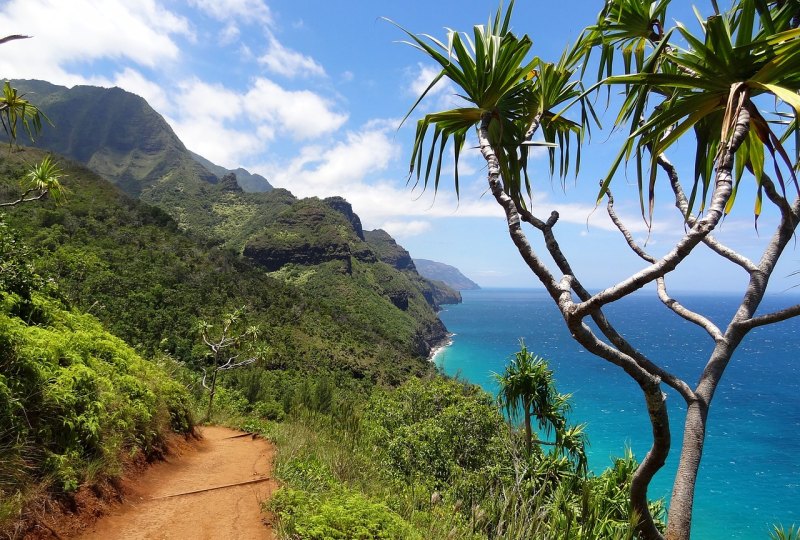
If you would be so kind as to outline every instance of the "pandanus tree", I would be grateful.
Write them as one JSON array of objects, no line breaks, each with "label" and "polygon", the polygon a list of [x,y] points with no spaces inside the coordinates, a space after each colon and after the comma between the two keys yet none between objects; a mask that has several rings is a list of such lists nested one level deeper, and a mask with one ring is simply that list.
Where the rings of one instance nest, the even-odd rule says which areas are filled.
[{"label": "pandanus tree", "polygon": [[[533,444],[552,446],[557,454],[565,454],[571,458],[579,471],[585,472],[587,465],[585,446],[584,425],[569,426],[567,419],[570,395],[557,393],[552,371],[545,360],[531,353],[522,340],[520,348],[502,374],[496,374],[495,379],[499,387],[498,402],[512,420],[522,417],[524,427],[525,447],[528,457],[532,454]],[[538,438],[534,439],[533,426],[534,418],[538,428],[548,437],[552,436],[554,441],[545,441]]]},{"label": "pandanus tree", "polygon": [[[43,120],[47,120],[37,106],[32,103],[16,90],[9,82],[5,80],[0,98],[0,122],[8,139],[9,146],[13,147],[16,142],[20,126],[31,139],[41,130]],[[27,202],[44,199],[49,196],[59,202],[67,191],[61,183],[62,174],[60,169],[54,161],[48,156],[42,162],[32,165],[23,179],[24,193],[12,201],[0,202],[0,207],[14,206]],[[22,39],[28,39],[30,36],[16,35],[8,35],[0,39],[0,44]]]},{"label": "pandanus tree", "polygon": [[[680,25],[666,29],[668,0],[608,0],[597,19],[558,62],[548,63],[530,55],[531,40],[510,30],[513,2],[485,26],[476,26],[471,35],[449,30],[446,41],[407,32],[411,43],[440,65],[441,71],[412,107],[409,116],[437,81],[445,77],[457,86],[465,107],[426,115],[418,121],[411,162],[411,175],[437,190],[447,143],[453,143],[456,164],[455,185],[458,193],[458,161],[469,133],[474,129],[480,151],[487,164],[488,187],[506,217],[509,236],[524,261],[555,302],[573,338],[593,354],[621,368],[641,389],[652,430],[652,445],[632,477],[630,499],[641,538],[663,538],[648,510],[647,489],[654,475],[664,464],[672,444],[665,387],[675,391],[686,403],[683,443],[669,507],[666,539],[687,539],[690,535],[694,492],[707,428],[709,405],[735,350],[752,329],[800,315],[800,304],[770,313],[757,314],[775,266],[794,235],[800,216],[797,179],[800,101],[800,4],[796,1],[734,0],[724,13],[711,0],[713,15],[699,19],[699,31]],[[599,292],[589,293],[574,270],[555,233],[559,213],[539,218],[526,205],[532,194],[527,162],[529,146],[539,144],[549,148],[551,169],[564,177],[572,164],[577,175],[581,148],[596,116],[589,100],[595,91],[623,87],[626,95],[619,102],[613,126],[628,133],[601,186],[596,202],[606,201],[607,212],[632,250],[644,261],[641,270]],[[652,283],[667,310],[703,329],[714,345],[697,384],[691,385],[621,336],[603,308]],[[666,286],[671,273],[703,244],[723,261],[741,268],[748,280],[740,304],[727,326],[719,326],[701,313],[690,310],[670,295]],[[658,177],[665,176],[684,224],[679,240],[663,256],[655,257],[637,242],[615,211],[610,185],[622,162],[636,164],[643,218],[651,223]],[[712,235],[735,201],[738,189],[746,177],[755,183],[755,216],[761,213],[763,194],[775,206],[779,221],[758,260],[749,259]],[[685,191],[680,169],[666,155],[678,140],[691,141],[696,148],[690,191]],[[522,224],[543,235],[545,253],[533,250]],[[595,61],[600,79],[585,90],[581,81]],[[617,107],[617,100],[608,99],[609,107]],[[548,258],[561,276],[549,269]],[[776,178],[766,172],[768,162]]]}]

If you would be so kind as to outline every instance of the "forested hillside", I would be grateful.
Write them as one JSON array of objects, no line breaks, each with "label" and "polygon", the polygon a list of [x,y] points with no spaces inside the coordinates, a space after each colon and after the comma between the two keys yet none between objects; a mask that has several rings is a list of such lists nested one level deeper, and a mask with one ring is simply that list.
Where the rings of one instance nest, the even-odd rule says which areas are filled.
[{"label": "forested hillside", "polygon": [[[195,329],[200,318],[213,321],[235,308],[245,307],[253,323],[263,327],[263,339],[271,349],[264,366],[308,366],[347,369],[360,376],[397,379],[399,373],[424,373],[430,368],[424,358],[431,343],[443,337],[444,329],[420,294],[409,288],[411,311],[398,308],[391,300],[396,288],[402,288],[403,275],[375,260],[355,261],[353,271],[344,274],[334,259],[310,268],[297,260],[273,274],[215,242],[203,242],[180,231],[176,222],[162,210],[133,200],[77,163],[64,161],[65,185],[70,191],[67,204],[56,206],[52,203],[11,208],[6,219],[36,247],[35,262],[42,274],[55,280],[65,300],[98,316],[116,334],[145,352],[165,351],[190,364],[202,357]],[[41,158],[41,151],[27,150],[0,157],[1,194],[12,194],[25,163]],[[314,202],[298,202],[283,190],[262,194],[275,207],[291,210],[296,205],[321,205]],[[328,209],[326,219],[340,215]],[[365,254],[370,249],[362,242]]]}]

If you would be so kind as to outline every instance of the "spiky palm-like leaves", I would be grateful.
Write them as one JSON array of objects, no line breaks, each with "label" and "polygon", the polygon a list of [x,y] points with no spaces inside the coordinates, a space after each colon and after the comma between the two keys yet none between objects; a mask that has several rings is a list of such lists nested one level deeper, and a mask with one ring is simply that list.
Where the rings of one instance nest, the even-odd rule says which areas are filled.
[{"label": "spiky palm-like leaves", "polygon": [[9,144],[13,144],[17,137],[18,133],[18,126],[21,125],[24,131],[32,138],[41,130],[43,118],[47,120],[43,113],[34,105],[27,100],[23,94],[19,94],[17,90],[11,86],[9,82],[5,81],[3,87],[2,95],[0,97],[0,122],[9,139]]},{"label": "spiky palm-like leaves", "polygon": [[[570,407],[569,400],[571,395],[559,394],[556,390],[552,372],[545,360],[532,354],[527,348],[524,341],[520,341],[521,349],[514,356],[502,375],[494,374],[499,387],[498,402],[511,419],[524,419],[526,452],[531,454],[533,444],[553,444],[558,454],[565,453],[574,461],[580,471],[586,471],[585,436],[582,426],[568,426],[566,416]],[[537,427],[547,436],[555,435],[555,443],[550,443],[534,439],[532,422],[535,418]]]},{"label": "spiky palm-like leaves", "polygon": [[[615,122],[616,126],[629,125],[629,136],[605,179],[600,193],[602,197],[623,158],[628,159],[635,154],[641,193],[648,195],[648,216],[652,215],[657,158],[685,134],[692,132],[696,140],[695,178],[687,210],[691,212],[699,196],[703,210],[720,156],[728,150],[739,111],[744,108],[749,112],[751,132],[736,151],[736,186],[746,168],[752,172],[759,187],[755,210],[757,217],[761,208],[761,183],[764,165],[764,148],[771,154],[778,181],[785,190],[784,176],[788,173],[797,189],[794,171],[795,163],[784,148],[779,135],[775,133],[767,119],[769,112],[781,112],[778,102],[789,105],[789,113],[796,118],[800,111],[800,30],[791,27],[792,12],[787,4],[771,4],[757,0],[740,0],[728,12],[701,20],[701,34],[697,36],[680,23],[656,41],[652,41],[653,49],[638,72],[604,78],[603,84],[626,86],[627,94]],[[676,33],[688,46],[679,47],[669,41]],[[646,0],[611,0],[615,4],[636,2],[654,5]],[[614,36],[613,25],[597,32]],[[727,207],[728,211],[735,200],[735,190]],[[643,172],[649,169],[646,189]],[[797,136],[797,121],[790,124]],[[762,95],[772,99],[758,99]]]},{"label": "spiky palm-like leaves", "polygon": [[[431,179],[435,190],[440,184],[442,163],[448,143],[452,142],[455,156],[455,190],[459,190],[458,161],[469,131],[479,125],[483,113],[490,113],[492,118],[489,128],[490,141],[497,155],[502,174],[504,191],[520,203],[524,194],[531,195],[531,186],[526,170],[529,146],[537,145],[550,147],[551,171],[555,164],[555,146],[560,148],[559,170],[563,177],[569,170],[571,140],[580,145],[585,127],[594,113],[583,96],[579,81],[573,80],[566,54],[558,64],[549,64],[538,58],[527,59],[532,43],[528,36],[517,37],[508,28],[514,4],[513,0],[504,14],[501,8],[489,24],[474,26],[472,37],[449,29],[445,43],[428,35],[416,35],[402,29],[411,39],[410,44],[419,49],[441,66],[441,70],[409,111],[407,118],[434,85],[446,78],[456,85],[465,107],[428,114],[418,121],[410,166],[410,174],[427,187]],[[574,99],[584,105],[579,123],[554,115],[556,106]],[[531,142],[529,133],[541,125],[545,142]],[[576,174],[579,163],[579,149],[575,154]]]}]

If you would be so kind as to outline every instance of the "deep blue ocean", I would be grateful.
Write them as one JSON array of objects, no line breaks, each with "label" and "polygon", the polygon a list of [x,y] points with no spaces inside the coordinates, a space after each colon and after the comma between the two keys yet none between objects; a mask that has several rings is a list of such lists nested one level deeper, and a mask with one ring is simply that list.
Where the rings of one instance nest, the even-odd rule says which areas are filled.
[{"label": "deep blue ocean", "polygon": [[[736,352],[716,394],[709,413],[709,426],[695,498],[693,539],[766,539],[773,523],[800,526],[800,318],[752,331]],[[553,302],[543,290],[489,289],[463,292],[463,304],[445,307],[440,316],[453,336],[451,345],[438,353],[434,360],[447,374],[457,375],[496,393],[492,373],[501,373],[523,337],[530,351],[547,359],[554,372],[559,392],[573,394],[572,421],[588,423],[590,468],[599,473],[629,446],[640,460],[650,446],[650,429],[640,388],[619,369],[582,350],[571,338]],[[694,387],[713,344],[704,331],[672,314],[653,295],[643,292],[607,308],[605,313],[630,342]],[[682,440],[684,405],[681,397],[666,386],[673,442],[668,462],[651,484],[649,498],[669,497]],[[702,312],[722,327],[731,318],[740,298],[730,294],[676,294],[682,304]],[[760,313],[799,302],[800,294],[783,293],[765,297]]]}]

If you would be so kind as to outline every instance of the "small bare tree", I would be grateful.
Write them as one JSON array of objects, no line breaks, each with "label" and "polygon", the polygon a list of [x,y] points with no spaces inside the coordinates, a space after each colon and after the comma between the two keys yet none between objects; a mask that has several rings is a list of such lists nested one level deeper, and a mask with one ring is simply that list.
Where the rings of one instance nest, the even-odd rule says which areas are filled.
[{"label": "small bare tree", "polygon": [[242,309],[238,309],[225,316],[219,333],[215,335],[213,325],[205,321],[199,322],[199,329],[203,343],[210,349],[209,359],[211,365],[203,368],[202,386],[209,391],[209,399],[205,421],[211,420],[213,401],[216,393],[217,379],[220,372],[243,367],[253,364],[264,357],[266,353],[266,349],[258,343],[259,329],[255,326],[249,326],[240,330],[240,322],[242,315]]}]

